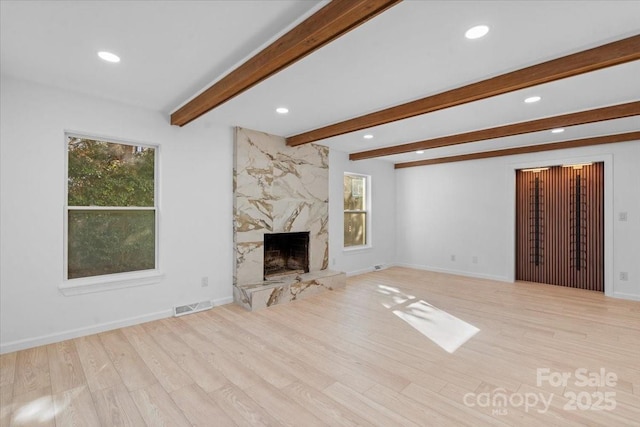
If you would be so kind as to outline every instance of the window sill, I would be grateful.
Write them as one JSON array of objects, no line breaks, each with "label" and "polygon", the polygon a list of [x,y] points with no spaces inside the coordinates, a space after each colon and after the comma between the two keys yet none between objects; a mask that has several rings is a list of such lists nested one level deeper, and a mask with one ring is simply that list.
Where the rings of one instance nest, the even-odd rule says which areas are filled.
[{"label": "window sill", "polygon": [[150,285],[159,283],[164,278],[164,274],[158,270],[146,270],[146,271],[127,273],[122,273],[103,276],[65,280],[59,287],[60,292],[66,296],[70,296],[97,292],[101,292],[125,288]]},{"label": "window sill", "polygon": [[372,245],[363,245],[361,246],[360,246],[343,247],[343,252],[348,253],[358,252],[362,251],[366,251],[372,249]]}]

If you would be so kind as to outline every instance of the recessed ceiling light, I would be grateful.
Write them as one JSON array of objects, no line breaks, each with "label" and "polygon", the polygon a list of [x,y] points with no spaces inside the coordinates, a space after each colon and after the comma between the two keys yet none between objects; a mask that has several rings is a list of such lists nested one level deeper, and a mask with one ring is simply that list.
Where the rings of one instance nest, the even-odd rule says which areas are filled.
[{"label": "recessed ceiling light", "polygon": [[372,139],[374,136],[371,134],[366,134],[362,136],[364,137],[362,138],[367,139]]},{"label": "recessed ceiling light", "polygon": [[560,133],[564,132],[565,129],[563,128],[555,128],[557,129],[552,129],[551,132],[554,133]]},{"label": "recessed ceiling light", "polygon": [[100,51],[99,53],[98,51],[98,56],[102,59],[108,62],[115,63],[121,62],[120,61],[120,57],[110,52],[104,51]]},{"label": "recessed ceiling light", "polygon": [[286,108],[284,107],[280,107],[276,109],[276,112],[279,114],[286,114],[290,111]]},{"label": "recessed ceiling light", "polygon": [[465,32],[465,37],[469,39],[477,39],[482,37],[486,35],[489,31],[489,27],[485,25],[479,25],[473,27],[469,29]]},{"label": "recessed ceiling light", "polygon": [[416,154],[423,154],[424,152],[424,150],[420,150],[416,151]]},{"label": "recessed ceiling light", "polygon": [[541,100],[541,97],[539,96],[532,96],[527,98],[523,101],[526,103],[533,103],[537,102]]}]

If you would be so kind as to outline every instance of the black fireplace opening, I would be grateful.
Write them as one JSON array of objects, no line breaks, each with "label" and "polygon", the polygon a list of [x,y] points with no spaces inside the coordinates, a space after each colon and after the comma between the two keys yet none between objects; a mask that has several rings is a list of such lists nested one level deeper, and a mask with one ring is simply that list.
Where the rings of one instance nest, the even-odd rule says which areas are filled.
[{"label": "black fireplace opening", "polygon": [[264,280],[271,279],[284,275],[309,272],[309,232],[292,232],[288,233],[273,233],[264,235]]}]

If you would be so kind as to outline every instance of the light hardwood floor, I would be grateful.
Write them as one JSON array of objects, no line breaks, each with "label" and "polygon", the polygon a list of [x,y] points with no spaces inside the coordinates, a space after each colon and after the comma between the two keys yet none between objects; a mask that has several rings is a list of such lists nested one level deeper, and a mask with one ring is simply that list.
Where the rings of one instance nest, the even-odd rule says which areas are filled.
[{"label": "light hardwood floor", "polygon": [[[1,426],[190,426],[262,425],[321,426],[511,425],[640,426],[640,302],[611,299],[593,292],[529,283],[510,284],[400,268],[394,268],[350,278],[345,289],[252,313],[231,304],[205,312],[162,320],[0,356]],[[427,329],[447,338],[461,333],[451,324],[480,330],[451,354],[397,316],[394,312],[407,313]],[[580,368],[591,374],[616,375],[615,383],[582,386]],[[553,379],[564,373],[572,377],[558,386],[537,378],[537,369],[546,369]],[[428,311],[411,311],[417,302]],[[540,402],[541,397],[550,402],[548,409]],[[615,405],[614,410],[598,409]]]}]

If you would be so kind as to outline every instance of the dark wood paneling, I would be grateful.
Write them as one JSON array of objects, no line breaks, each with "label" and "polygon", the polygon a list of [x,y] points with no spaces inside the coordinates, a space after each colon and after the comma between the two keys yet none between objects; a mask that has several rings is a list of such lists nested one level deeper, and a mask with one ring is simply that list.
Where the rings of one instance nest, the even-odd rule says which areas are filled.
[{"label": "dark wood paneling", "polygon": [[518,147],[452,156],[429,159],[394,164],[396,169],[421,166],[489,158],[521,154],[572,148],[614,143],[640,140],[640,131],[632,132],[595,137],[564,141],[560,142]]},{"label": "dark wood paneling", "polygon": [[293,146],[303,144],[416,116],[487,98],[600,69],[640,59],[640,34],[625,39],[528,67],[437,94],[313,130],[287,138],[287,144]]},{"label": "dark wood paneling", "polygon": [[360,160],[435,148],[512,136],[564,127],[598,122],[640,115],[640,101],[633,102],[562,115],[479,130],[421,141],[354,153],[349,156],[349,160]]},{"label": "dark wood paneling", "polygon": [[181,126],[186,124],[301,59],[400,2],[402,0],[343,0],[332,1],[301,23],[190,101],[171,115],[171,124]]},{"label": "dark wood paneling", "polygon": [[[594,163],[577,170],[558,166],[538,172],[524,171],[516,171],[516,279],[604,292],[604,163]],[[539,261],[536,266],[534,252],[535,230],[532,203],[534,195],[532,182],[537,178],[540,182],[540,226],[538,236],[541,250]],[[580,205],[575,204],[578,200],[576,184],[579,175],[581,183],[580,190]]]}]

